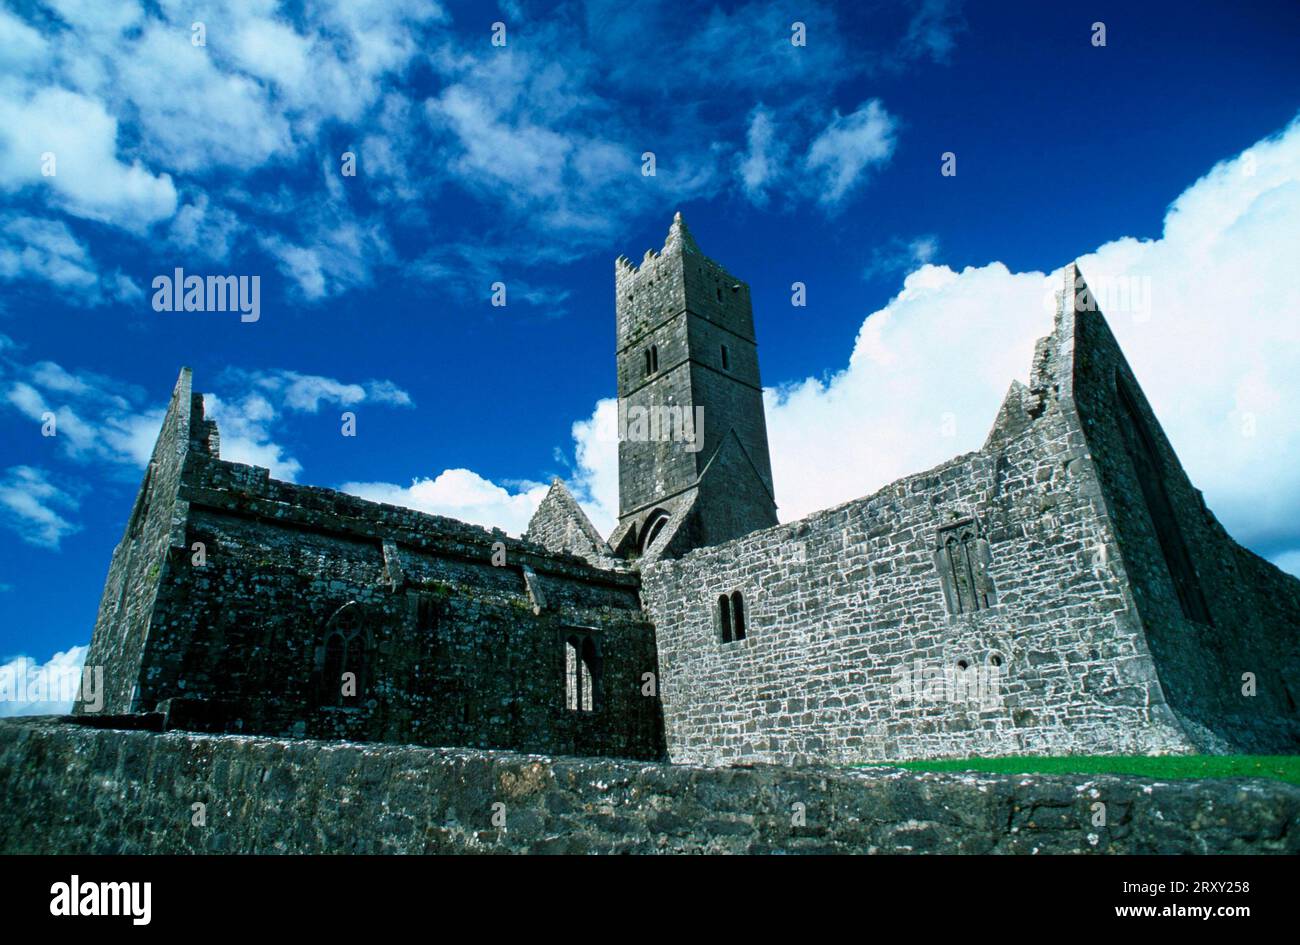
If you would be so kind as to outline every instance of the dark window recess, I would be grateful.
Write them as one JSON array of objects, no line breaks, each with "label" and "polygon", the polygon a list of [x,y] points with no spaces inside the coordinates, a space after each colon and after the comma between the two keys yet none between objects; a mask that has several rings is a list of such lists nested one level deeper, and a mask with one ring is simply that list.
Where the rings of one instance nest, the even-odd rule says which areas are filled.
[{"label": "dark window recess", "polygon": [[720,302],[723,300],[722,289],[720,286],[716,288],[716,296],[718,301]]},{"label": "dark window recess", "polygon": [[603,659],[600,654],[598,641],[591,633],[568,631],[563,641],[565,658],[565,705],[568,710],[576,712],[593,712],[599,709],[603,702],[602,682],[603,672]]},{"label": "dark window recess", "polygon": [[1117,373],[1116,385],[1121,411],[1121,434],[1138,482],[1145,506],[1159,545],[1182,612],[1187,619],[1208,625],[1213,623],[1173,506],[1166,489],[1164,468],[1159,456],[1154,437],[1145,422],[1129,387]]},{"label": "dark window recess", "polygon": [[721,366],[724,371],[729,369],[729,356],[727,347],[724,345],[721,346]]},{"label": "dark window recess", "polygon": [[721,642],[728,643],[744,640],[746,634],[745,609],[743,598],[740,591],[735,591],[730,594],[721,594],[718,599],[718,619]]},{"label": "dark window recess", "polygon": [[326,625],[324,644],[318,652],[321,703],[325,705],[359,705],[365,692],[368,655],[368,641],[361,607],[355,603],[349,603],[336,612]]},{"label": "dark window recess", "polygon": [[934,555],[935,565],[940,577],[949,613],[954,614],[968,613],[990,607],[996,602],[994,591],[988,572],[990,557],[987,541],[981,537],[978,522],[972,519],[939,529]]},{"label": "dark window recess", "polygon": [[645,352],[645,375],[650,376],[659,370],[658,359],[657,346],[651,345]]},{"label": "dark window recess", "polygon": [[420,631],[429,632],[437,630],[439,619],[439,609],[433,596],[428,594],[419,594],[417,602],[417,626]]}]

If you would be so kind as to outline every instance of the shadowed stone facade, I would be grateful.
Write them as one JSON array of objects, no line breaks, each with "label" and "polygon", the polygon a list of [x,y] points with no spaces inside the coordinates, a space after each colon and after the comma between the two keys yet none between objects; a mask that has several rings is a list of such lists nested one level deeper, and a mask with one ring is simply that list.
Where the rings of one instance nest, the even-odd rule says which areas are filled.
[{"label": "shadowed stone facade", "polygon": [[[219,460],[213,427],[183,370],[126,535],[115,551],[87,663],[105,666],[106,713],[162,712],[177,726],[239,732],[655,758],[663,754],[658,699],[641,695],[641,675],[656,672],[654,636],[640,606],[635,572],[593,568],[585,560],[452,520],[358,499],[339,492],[276,481],[263,469]],[[568,704],[574,675],[588,681],[588,706]],[[570,639],[592,641],[578,673],[569,658]]]},{"label": "shadowed stone facade", "polygon": [[[723,764],[736,762],[815,763],[976,755],[1222,751],[1295,752],[1300,745],[1296,703],[1300,583],[1230,540],[1188,480],[1075,266],[1067,266],[1053,332],[1037,344],[1029,386],[1013,382],[983,448],[798,522],[777,525],[749,289],[701,253],[678,214],[661,253],[616,263],[619,416],[620,521],[606,542],[561,482],[554,482],[522,541],[450,520],[269,478],[268,470],[221,461],[217,433],[183,371],[128,527],[111,564],[87,663],[105,666],[108,713],[152,713],[171,728]],[[681,426],[649,436],[635,418],[656,411]]]}]

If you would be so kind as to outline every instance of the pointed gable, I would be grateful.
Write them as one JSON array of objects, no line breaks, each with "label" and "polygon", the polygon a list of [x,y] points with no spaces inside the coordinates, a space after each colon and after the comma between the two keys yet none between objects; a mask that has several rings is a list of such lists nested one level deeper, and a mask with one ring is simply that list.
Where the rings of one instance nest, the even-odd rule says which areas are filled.
[{"label": "pointed gable", "polygon": [[595,566],[609,566],[613,561],[613,554],[607,543],[602,539],[586,514],[560,479],[555,477],[547,494],[530,521],[524,538],[542,545],[552,552],[568,552],[583,558]]}]

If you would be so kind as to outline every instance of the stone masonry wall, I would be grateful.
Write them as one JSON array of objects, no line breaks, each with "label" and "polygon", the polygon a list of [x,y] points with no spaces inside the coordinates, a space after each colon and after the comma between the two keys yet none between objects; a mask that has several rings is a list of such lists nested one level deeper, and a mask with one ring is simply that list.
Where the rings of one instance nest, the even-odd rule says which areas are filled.
[{"label": "stone masonry wall", "polygon": [[212,430],[202,421],[202,398],[192,393],[190,370],[183,369],[173,392],[153,453],[123,536],[112,555],[102,595],[86,666],[104,667],[104,712],[132,712],[138,680],[138,669],[147,639],[160,577],[169,564],[168,548],[174,543],[178,525],[185,515],[185,505],[177,499],[183,462],[190,451],[208,450]]},{"label": "stone masonry wall", "polygon": [[[142,500],[158,519],[156,545],[132,572],[140,600],[138,620],[106,604],[94,637],[90,665],[103,653],[108,691],[121,694],[105,711],[158,711],[205,730],[659,758],[664,754],[658,697],[643,694],[645,675],[658,673],[653,629],[641,610],[636,572],[597,568],[580,558],[448,519],[270,479],[267,470],[221,461],[207,450],[215,435],[196,397],[189,420],[204,434],[200,444],[173,432],[175,410],[165,423],[158,450],[176,463],[146,487]],[[589,644],[585,706],[569,705],[568,640]],[[348,666],[330,665],[331,644],[341,614],[355,637]],[[357,673],[357,693],[341,693],[342,670]]]},{"label": "stone masonry wall", "polygon": [[[1074,340],[1068,325],[1041,347],[1032,391],[1015,384],[987,448],[896,483],[869,497],[731,542],[643,567],[643,598],[656,626],[664,681],[662,692],[670,758],[683,763],[851,761],[981,755],[1186,752],[1198,746],[1168,708],[1131,595],[1086,439],[1071,404],[1061,400],[1061,378],[1070,368]],[[988,606],[953,612],[954,585],[940,551],[941,529],[968,521],[973,576]],[[735,591],[742,593],[748,630],[743,640],[723,643],[717,597]],[[996,698],[977,698],[988,690],[996,679]]]},{"label": "stone masonry wall", "polygon": [[553,552],[566,552],[576,555],[596,567],[617,569],[627,567],[626,563],[614,557],[611,549],[595,528],[585,513],[559,478],[554,478],[546,495],[531,518],[524,539],[540,545]]},{"label": "stone masonry wall", "polygon": [[[0,854],[286,853],[1300,853],[1300,788],[1279,782],[1251,780],[1159,782],[1127,777],[919,774],[890,769],[701,768],[640,762],[243,737],[92,729],[45,720],[1,720],[0,736]],[[1108,827],[1094,827],[1094,803],[1106,804]],[[194,826],[195,804],[205,804],[204,826]]]},{"label": "stone masonry wall", "polygon": [[[1078,299],[1075,311],[1066,313],[1075,323],[1076,346],[1072,390],[1091,452],[1095,457],[1110,518],[1114,522],[1123,563],[1165,693],[1182,722],[1208,743],[1225,750],[1271,753],[1300,752],[1300,582],[1239,545],[1229,537],[1188,478],[1121,351],[1074,266],[1066,268],[1066,291]],[[1188,559],[1184,568],[1170,559],[1157,534],[1158,520],[1166,544],[1181,545]],[[1151,445],[1152,461],[1139,470],[1130,455],[1145,439]],[[1190,597],[1190,616],[1180,601],[1171,570],[1184,570],[1184,595]],[[1256,690],[1247,695],[1243,674],[1252,674]],[[1167,516],[1159,509],[1162,494],[1168,499]],[[1130,408],[1121,399],[1120,384],[1126,388]],[[1136,411],[1138,431],[1128,414]]]}]

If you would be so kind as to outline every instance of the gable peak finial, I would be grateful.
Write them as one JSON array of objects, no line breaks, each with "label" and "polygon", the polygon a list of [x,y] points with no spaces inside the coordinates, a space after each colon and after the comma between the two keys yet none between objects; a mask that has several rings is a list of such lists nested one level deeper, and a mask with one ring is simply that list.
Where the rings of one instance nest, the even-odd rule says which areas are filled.
[{"label": "gable peak finial", "polygon": [[698,248],[685,223],[681,211],[676,211],[665,242],[665,247],[677,244],[684,249],[699,252]]}]

